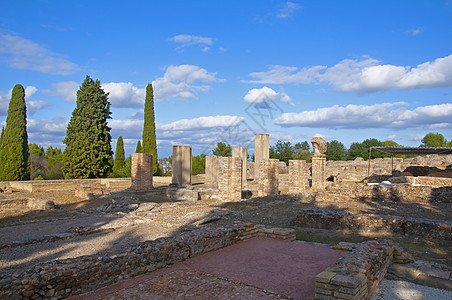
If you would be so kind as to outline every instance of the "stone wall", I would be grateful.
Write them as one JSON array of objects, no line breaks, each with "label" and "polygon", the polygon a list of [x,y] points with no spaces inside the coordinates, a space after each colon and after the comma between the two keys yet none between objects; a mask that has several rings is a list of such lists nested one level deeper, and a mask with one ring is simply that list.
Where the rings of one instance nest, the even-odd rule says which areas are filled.
[{"label": "stone wall", "polygon": [[28,209],[33,209],[46,210],[53,209],[55,206],[53,201],[31,198],[27,198],[25,199],[13,199],[3,200],[5,199],[0,200],[0,209],[17,209],[21,208]]},{"label": "stone wall", "polygon": [[329,229],[338,230],[347,229],[356,232],[389,232],[395,234],[399,234],[414,237],[428,238],[443,241],[448,241],[452,240],[452,222],[448,221],[443,221],[423,219],[409,218],[387,215],[361,214],[356,215],[344,211],[330,210],[318,207],[306,208],[301,210],[295,222],[295,226],[323,229]]},{"label": "stone wall", "polygon": [[278,176],[278,169],[279,159],[261,159],[258,163],[258,169],[257,167],[258,172],[257,181],[259,187],[258,192],[258,196],[261,197],[272,195],[277,195],[279,191]]},{"label": "stone wall", "polygon": [[316,195],[316,201],[336,201],[340,202],[345,201],[384,201],[407,202],[443,202],[452,203],[452,186],[435,188],[427,186],[412,186],[408,184],[404,185],[397,185],[387,186],[345,183],[341,183],[339,184],[332,184],[327,186],[326,190],[318,192]]},{"label": "stone wall", "polygon": [[0,275],[0,299],[45,298],[66,298],[98,289],[132,277],[147,273],[204,253],[226,247],[243,240],[251,239],[258,236],[288,240],[295,240],[295,231],[291,229],[268,228],[251,224],[241,224],[215,229],[201,229],[183,233],[170,237],[144,242],[117,250],[106,251],[98,254],[62,260],[57,260],[37,265],[32,269],[26,270],[18,274],[5,273]]},{"label": "stone wall", "polygon": [[[452,163],[452,155],[439,155],[435,154],[408,158],[379,158],[370,160],[370,164],[362,158],[358,158],[352,161],[327,161],[325,172],[326,178],[333,177],[340,182],[349,181],[361,181],[369,176],[376,175],[391,175],[393,170],[401,172],[410,167],[417,166],[424,166],[432,168],[437,168],[437,172],[451,167]],[[421,174],[425,176],[426,174]],[[435,174],[436,176],[440,174]]]},{"label": "stone wall", "polygon": [[214,188],[218,188],[218,170],[219,172],[218,157],[216,156],[206,156],[206,160],[205,165],[206,163],[205,173],[206,175],[205,184],[210,186]]},{"label": "stone wall", "polygon": [[339,259],[336,266],[328,268],[316,276],[315,289],[315,299],[325,300],[338,299],[354,299],[358,300],[365,299],[370,299],[378,288],[386,273],[388,268],[391,263],[394,252],[394,244],[390,241],[368,241],[357,245],[351,252],[349,256]]},{"label": "stone wall", "polygon": [[231,201],[240,201],[242,194],[242,162],[241,158],[233,157],[218,157],[218,183],[219,197],[224,200]]}]

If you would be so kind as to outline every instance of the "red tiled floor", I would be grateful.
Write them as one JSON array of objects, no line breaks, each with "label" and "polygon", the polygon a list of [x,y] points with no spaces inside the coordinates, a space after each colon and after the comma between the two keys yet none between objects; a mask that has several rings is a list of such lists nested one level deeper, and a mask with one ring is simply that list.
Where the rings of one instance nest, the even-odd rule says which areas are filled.
[{"label": "red tiled floor", "polygon": [[302,243],[260,238],[256,238],[251,240],[240,243],[184,261],[173,266],[140,276],[99,290],[77,298],[81,299],[278,299],[286,297],[298,299],[304,299],[315,291],[315,275],[329,266],[333,266],[338,258],[348,254],[348,252],[313,246]]}]

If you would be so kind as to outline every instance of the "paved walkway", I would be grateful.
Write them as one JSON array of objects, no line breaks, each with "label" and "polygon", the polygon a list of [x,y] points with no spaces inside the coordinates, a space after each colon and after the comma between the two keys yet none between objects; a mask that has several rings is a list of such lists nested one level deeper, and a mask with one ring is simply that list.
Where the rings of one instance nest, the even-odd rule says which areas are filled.
[{"label": "paved walkway", "polygon": [[283,299],[287,298],[304,299],[313,293],[315,288],[315,275],[329,266],[333,266],[338,258],[347,255],[349,252],[333,250],[328,248],[309,245],[304,243],[262,238],[256,238],[251,240],[240,243],[181,262],[170,267],[158,270],[93,292],[76,298],[80,300],[91,299]]}]

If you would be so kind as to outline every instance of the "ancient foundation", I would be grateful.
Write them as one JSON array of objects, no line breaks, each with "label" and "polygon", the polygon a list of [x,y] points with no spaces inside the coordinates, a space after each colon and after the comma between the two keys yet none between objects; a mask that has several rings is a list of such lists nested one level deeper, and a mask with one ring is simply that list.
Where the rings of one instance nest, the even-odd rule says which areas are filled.
[{"label": "ancient foundation", "polygon": [[148,153],[133,153],[131,160],[131,172],[132,188],[139,190],[149,190],[153,189],[153,155]]},{"label": "ancient foundation", "polygon": [[240,158],[234,157],[218,157],[219,172],[218,175],[218,183],[219,195],[221,199],[229,201],[240,201],[242,192],[242,162]]},{"label": "ancient foundation", "polygon": [[317,190],[322,190],[325,188],[326,184],[325,172],[326,160],[326,156],[324,155],[320,155],[316,156],[312,156],[312,189]]},{"label": "ancient foundation", "polygon": [[218,161],[218,157],[216,156],[206,156],[206,164],[205,173],[206,175],[205,184],[209,186],[210,187],[217,188],[218,186],[218,168],[219,170]]},{"label": "ancient foundation", "polygon": [[247,156],[248,158],[247,148],[245,147],[233,147],[232,150],[232,157],[240,158],[242,163],[242,188],[244,188],[246,187],[247,179]]},{"label": "ancient foundation", "polygon": [[191,146],[172,146],[172,184],[174,184],[178,187],[186,187],[191,185],[192,160],[192,150]]}]

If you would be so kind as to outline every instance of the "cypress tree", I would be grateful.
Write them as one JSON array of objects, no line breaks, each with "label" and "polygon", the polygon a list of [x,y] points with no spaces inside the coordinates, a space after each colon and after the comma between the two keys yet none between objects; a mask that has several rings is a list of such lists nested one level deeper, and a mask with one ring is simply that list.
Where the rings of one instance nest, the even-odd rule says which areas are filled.
[{"label": "cypress tree", "polygon": [[2,131],[0,147],[0,180],[3,181],[30,180],[29,152],[28,143],[26,106],[25,101],[25,92],[23,86],[18,83],[13,89],[8,111],[6,122],[6,127]]},{"label": "cypress tree", "polygon": [[142,141],[138,140],[135,153],[141,153],[142,149],[141,142]]},{"label": "cypress tree", "polygon": [[157,150],[156,143],[155,124],[154,104],[153,93],[153,89],[152,84],[148,84],[146,88],[146,94],[144,110],[144,121],[143,136],[142,138],[143,142],[142,149],[142,153],[153,153],[153,173],[156,174],[158,170],[157,159]]},{"label": "cypress tree", "polygon": [[119,136],[117,142],[115,156],[112,177],[124,177],[125,159],[124,147],[123,140],[122,136]]},{"label": "cypress tree", "polygon": [[80,88],[77,92],[77,98],[76,107],[73,112],[69,123],[67,127],[66,136],[63,142],[66,146],[63,157],[63,166],[62,168],[65,178],[92,178],[107,177],[112,170],[113,160],[112,156],[110,128],[107,123],[107,119],[111,118],[110,105],[108,98],[108,93],[105,93],[101,87],[99,79],[95,81],[87,75]]},{"label": "cypress tree", "polygon": [[2,139],[3,141],[4,130],[4,126],[2,126],[2,131],[0,137],[0,146],[1,148]]}]

